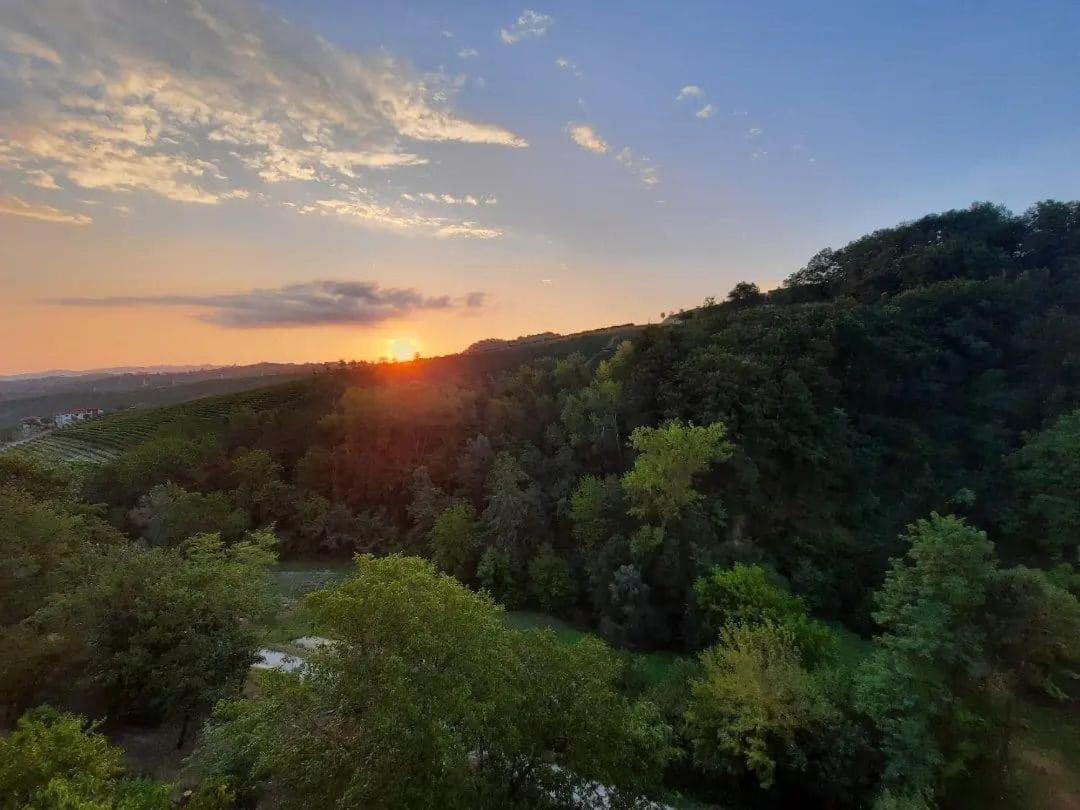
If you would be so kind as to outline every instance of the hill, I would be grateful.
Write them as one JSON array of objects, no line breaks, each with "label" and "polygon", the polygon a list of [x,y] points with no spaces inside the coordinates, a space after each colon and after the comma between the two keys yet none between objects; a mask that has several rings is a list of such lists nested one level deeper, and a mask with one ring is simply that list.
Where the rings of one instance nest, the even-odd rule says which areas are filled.
[{"label": "hill", "polygon": [[[661,325],[532,338],[445,357],[387,364],[343,363],[283,386],[101,418],[0,458],[0,497],[9,500],[12,584],[51,606],[98,586],[87,603],[104,610],[87,650],[47,608],[8,633],[27,693],[69,685],[48,667],[56,635],[71,644],[100,668],[134,669],[127,699],[141,708],[164,667],[217,661],[234,698],[251,655],[254,593],[233,604],[271,548],[324,585],[303,608],[284,598],[266,627],[282,653],[320,656],[309,677],[260,679],[212,718],[205,742],[211,763],[248,799],[285,796],[302,806],[310,776],[331,765],[361,784],[376,753],[394,776],[419,760],[395,742],[404,727],[438,774],[452,745],[455,783],[472,783],[475,750],[530,738],[546,767],[565,751],[564,723],[581,723],[588,748],[573,768],[593,768],[590,752],[648,765],[632,780],[620,769],[581,772],[630,784],[630,796],[734,807],[1035,807],[1050,793],[1075,801],[1074,720],[1080,701],[1080,578],[1080,203],[1044,202],[1019,215],[985,203],[888,228],[815,256],[768,294],[748,282]],[[139,590],[165,564],[189,572],[190,589]],[[76,479],[25,463],[28,456],[85,460]],[[191,661],[172,658],[171,629],[199,626],[215,643],[185,630]],[[137,716],[190,720],[163,700]],[[583,684],[611,713],[590,711],[573,699]],[[507,718],[506,737],[488,739],[492,718]],[[333,780],[321,785],[330,804],[343,795]],[[376,744],[353,729],[389,729]],[[252,752],[275,767],[252,774]],[[479,734],[459,744],[448,728]],[[492,766],[505,784],[502,752]],[[594,730],[597,717],[622,719]],[[215,659],[228,641],[239,651]]]},{"label": "hill", "polygon": [[255,365],[172,370],[124,370],[78,373],[57,372],[39,376],[22,375],[0,379],[0,434],[26,417],[50,418],[54,414],[78,408],[116,410],[132,407],[147,407],[173,404],[204,397],[246,390],[302,377],[322,368],[322,364],[290,364],[260,363]]}]

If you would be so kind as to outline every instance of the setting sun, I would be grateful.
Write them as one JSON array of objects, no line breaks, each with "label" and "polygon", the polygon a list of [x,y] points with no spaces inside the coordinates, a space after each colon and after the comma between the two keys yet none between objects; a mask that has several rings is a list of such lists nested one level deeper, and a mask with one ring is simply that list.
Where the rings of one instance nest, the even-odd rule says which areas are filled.
[{"label": "setting sun", "polygon": [[388,341],[388,353],[391,358],[396,361],[401,362],[412,360],[419,353],[419,342],[411,338],[393,338]]}]

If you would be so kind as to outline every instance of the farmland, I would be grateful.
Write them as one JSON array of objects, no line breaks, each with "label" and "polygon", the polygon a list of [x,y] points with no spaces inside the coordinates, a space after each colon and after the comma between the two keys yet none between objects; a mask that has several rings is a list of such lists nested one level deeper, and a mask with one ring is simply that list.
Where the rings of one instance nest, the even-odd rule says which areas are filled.
[{"label": "farmland", "polygon": [[178,405],[126,410],[50,432],[0,452],[18,453],[46,463],[101,464],[150,439],[168,435],[198,435],[213,434],[226,428],[234,414],[284,406],[302,393],[305,384],[294,381],[260,389],[205,398]]}]

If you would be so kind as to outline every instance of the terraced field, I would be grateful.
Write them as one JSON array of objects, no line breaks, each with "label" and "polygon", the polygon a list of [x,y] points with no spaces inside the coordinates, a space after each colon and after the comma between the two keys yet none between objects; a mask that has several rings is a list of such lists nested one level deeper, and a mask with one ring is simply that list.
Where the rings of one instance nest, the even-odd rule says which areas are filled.
[{"label": "terraced field", "polygon": [[102,418],[53,431],[0,452],[19,453],[43,462],[95,464],[104,463],[145,441],[165,435],[193,435],[217,432],[226,428],[233,414],[281,407],[303,394],[305,384],[301,381],[238,393],[211,397],[173,406],[128,410],[110,414]]}]

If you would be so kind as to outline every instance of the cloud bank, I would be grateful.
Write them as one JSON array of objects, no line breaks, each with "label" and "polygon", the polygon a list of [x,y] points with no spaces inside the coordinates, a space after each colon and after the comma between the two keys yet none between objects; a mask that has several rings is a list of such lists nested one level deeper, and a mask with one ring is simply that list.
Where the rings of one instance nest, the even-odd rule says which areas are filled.
[{"label": "cloud bank", "polygon": [[[373,205],[400,206],[379,198],[360,182],[369,175],[426,164],[425,144],[453,142],[511,148],[527,147],[526,141],[503,126],[472,120],[456,113],[449,104],[461,83],[444,75],[419,74],[407,63],[386,54],[367,56],[347,52],[245,0],[79,0],[14,0],[5,4],[0,26],[0,172],[39,189],[79,189],[116,194],[140,192],[184,203],[212,205],[261,193],[272,201],[299,201],[314,183],[319,197],[344,186]],[[515,36],[536,36],[542,19],[527,19]]]},{"label": "cloud bank", "polygon": [[382,288],[377,282],[324,280],[268,289],[256,289],[240,293],[199,296],[118,296],[99,298],[63,298],[47,301],[54,305],[78,307],[181,307],[199,310],[201,319],[220,326],[234,328],[297,327],[324,325],[368,325],[406,316],[418,311],[475,309],[484,306],[486,293],[475,291],[457,299],[447,295],[428,297],[414,289]]}]

